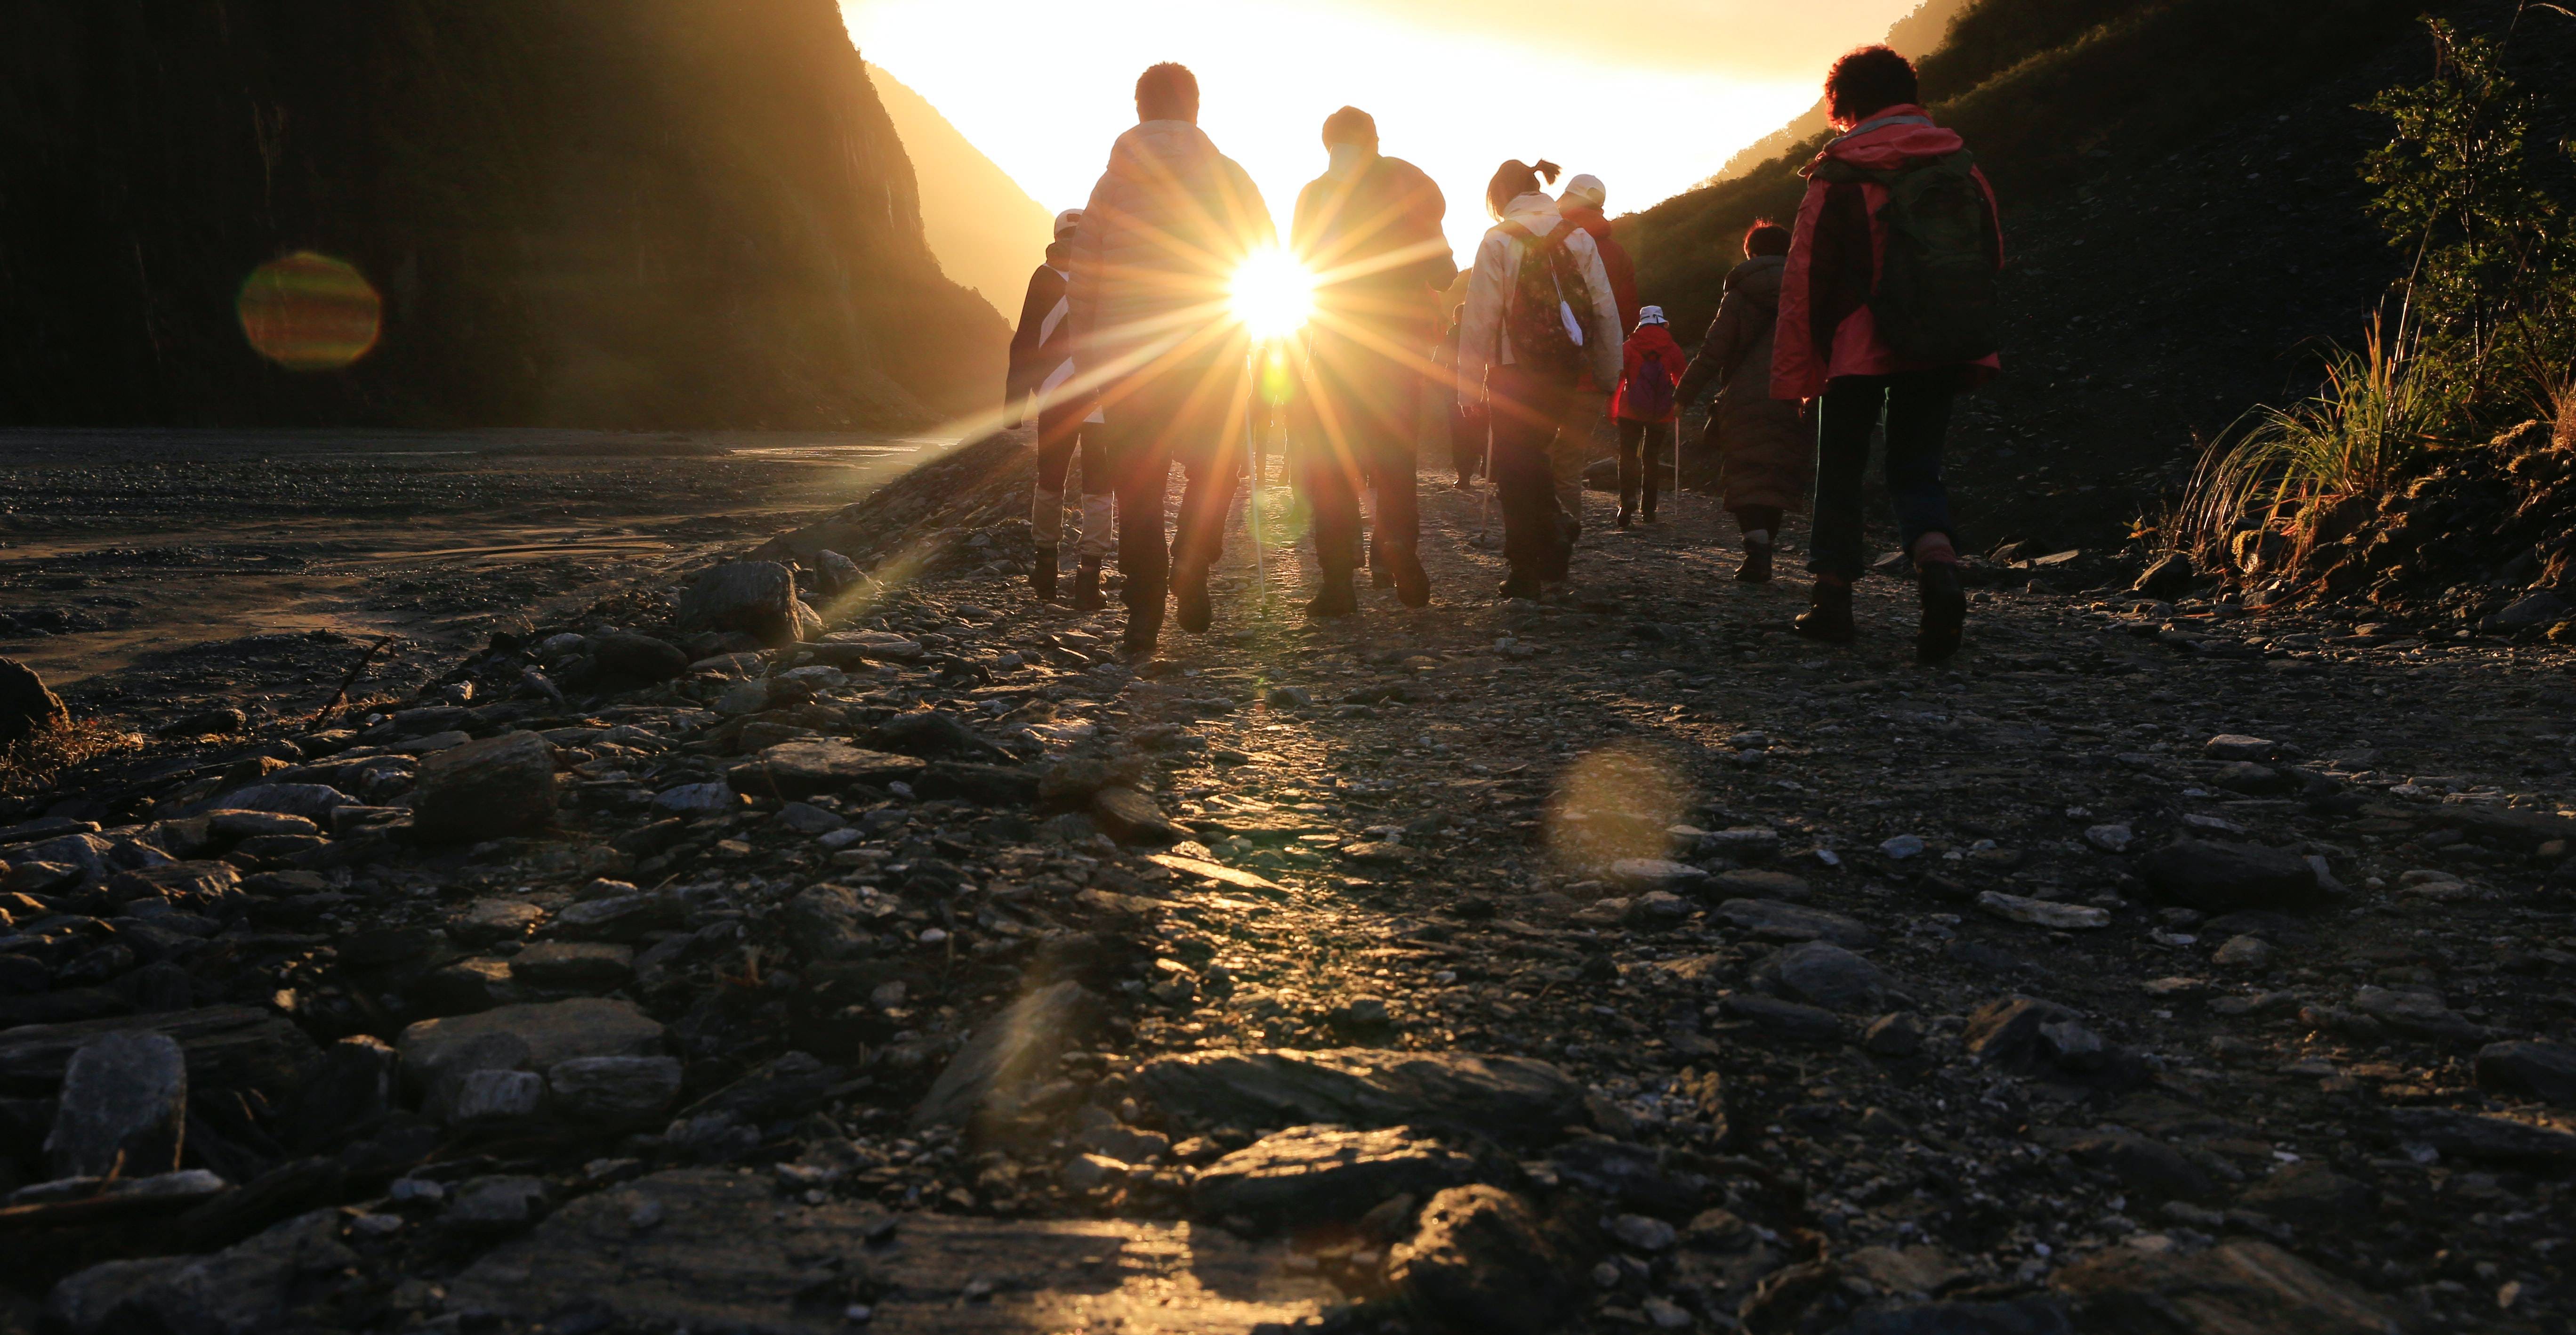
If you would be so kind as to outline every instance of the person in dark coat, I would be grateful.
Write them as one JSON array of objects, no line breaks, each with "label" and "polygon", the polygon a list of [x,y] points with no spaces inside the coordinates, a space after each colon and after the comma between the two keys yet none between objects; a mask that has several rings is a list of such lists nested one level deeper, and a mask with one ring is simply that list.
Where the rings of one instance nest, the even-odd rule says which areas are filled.
[{"label": "person in dark coat", "polygon": [[1387,576],[1406,606],[1427,606],[1431,590],[1420,559],[1417,491],[1419,407],[1429,362],[1423,354],[1435,337],[1439,295],[1457,273],[1442,227],[1446,202],[1431,178],[1407,161],[1380,155],[1376,123],[1365,111],[1345,106],[1326,119],[1321,134],[1331,165],[1298,196],[1291,229],[1291,248],[1316,283],[1307,344],[1313,427],[1302,446],[1298,475],[1310,507],[1323,584],[1305,611],[1319,617],[1350,615],[1359,609],[1352,583],[1360,555],[1361,492],[1375,495],[1372,565]]},{"label": "person in dark coat", "polygon": [[1799,403],[1770,398],[1770,371],[1790,229],[1765,219],[1749,227],[1741,247],[1746,258],[1727,275],[1719,309],[1677,392],[1677,402],[1687,408],[1713,383],[1719,388],[1704,431],[1702,449],[1719,460],[1719,488],[1723,505],[1736,518],[1746,552],[1735,578],[1756,583],[1769,581],[1784,514],[1804,508],[1813,475],[1813,437],[1803,421]]},{"label": "person in dark coat", "polygon": [[1086,611],[1102,608],[1101,565],[1113,541],[1113,496],[1106,447],[1097,428],[1105,422],[1095,397],[1065,389],[1072,376],[1068,239],[1077,229],[1083,212],[1072,208],[1057,215],[1045,261],[1032,273],[1010,349],[1006,400],[1010,426],[1020,425],[1024,403],[1033,401],[1038,427],[1037,479],[1032,506],[1032,540],[1037,552],[1030,579],[1041,602],[1054,599],[1057,580],[1067,474],[1078,451],[1081,457],[1081,515],[1073,605]]}]

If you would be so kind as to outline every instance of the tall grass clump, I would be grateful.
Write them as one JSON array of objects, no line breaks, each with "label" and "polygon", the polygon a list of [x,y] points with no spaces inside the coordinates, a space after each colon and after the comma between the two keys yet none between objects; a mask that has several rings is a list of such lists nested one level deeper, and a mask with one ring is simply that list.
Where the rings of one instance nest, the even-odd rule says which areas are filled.
[{"label": "tall grass clump", "polygon": [[139,735],[96,720],[74,719],[68,722],[42,727],[0,752],[0,795],[19,796],[52,788],[65,773],[80,765],[113,754],[139,749],[145,740]]}]

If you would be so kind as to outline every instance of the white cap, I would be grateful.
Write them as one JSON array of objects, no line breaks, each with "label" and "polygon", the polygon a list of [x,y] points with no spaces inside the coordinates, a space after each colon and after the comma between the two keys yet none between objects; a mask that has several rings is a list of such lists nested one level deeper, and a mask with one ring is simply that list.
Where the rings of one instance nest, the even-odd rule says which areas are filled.
[{"label": "white cap", "polygon": [[1657,305],[1645,305],[1640,308],[1640,314],[1638,322],[1640,326],[1651,324],[1661,325],[1668,323],[1661,307]]},{"label": "white cap", "polygon": [[1083,210],[1078,208],[1064,210],[1055,216],[1053,227],[1054,238],[1061,239],[1077,228],[1083,216]]},{"label": "white cap", "polygon": [[1569,179],[1559,198],[1560,203],[1573,203],[1597,209],[1602,207],[1606,198],[1606,187],[1598,177],[1588,174],[1579,174]]}]

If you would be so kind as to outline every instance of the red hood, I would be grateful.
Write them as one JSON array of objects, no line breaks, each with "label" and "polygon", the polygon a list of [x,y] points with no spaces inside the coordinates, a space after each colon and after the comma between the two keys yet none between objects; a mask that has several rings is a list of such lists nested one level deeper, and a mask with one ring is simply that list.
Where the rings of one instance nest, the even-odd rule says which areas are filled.
[{"label": "red hood", "polygon": [[[1846,135],[1829,142],[1809,170],[1829,157],[1863,169],[1884,170],[1916,160],[1943,156],[1961,150],[1965,143],[1954,131],[1935,125],[1902,124],[1885,126],[1863,133]],[[1873,114],[1863,124],[1892,117],[1928,117],[1923,107],[1897,104]]]},{"label": "red hood", "polygon": [[1614,229],[1602,211],[1581,205],[1570,206],[1559,203],[1560,216],[1577,225],[1597,238],[1608,238]]}]

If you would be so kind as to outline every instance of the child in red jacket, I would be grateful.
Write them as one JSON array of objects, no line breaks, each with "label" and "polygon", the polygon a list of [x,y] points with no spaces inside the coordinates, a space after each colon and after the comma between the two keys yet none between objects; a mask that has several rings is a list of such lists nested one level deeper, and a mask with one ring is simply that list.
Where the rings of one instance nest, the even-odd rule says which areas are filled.
[{"label": "child in red jacket", "polygon": [[1656,458],[1667,436],[1675,435],[1679,415],[1676,387],[1687,358],[1672,335],[1660,306],[1641,306],[1636,330],[1624,341],[1624,370],[1611,405],[1619,436],[1619,529],[1627,529],[1638,510],[1642,485],[1642,519],[1652,524],[1657,508]]}]

